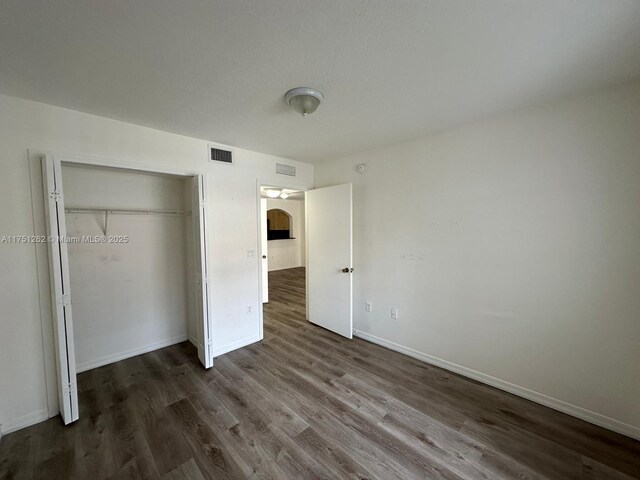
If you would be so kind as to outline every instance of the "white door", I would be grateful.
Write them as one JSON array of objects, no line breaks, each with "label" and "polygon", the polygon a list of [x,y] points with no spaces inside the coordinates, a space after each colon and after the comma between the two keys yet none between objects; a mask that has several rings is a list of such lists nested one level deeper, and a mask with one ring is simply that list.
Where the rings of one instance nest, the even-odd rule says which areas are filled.
[{"label": "white door", "polygon": [[194,247],[195,267],[196,303],[196,311],[198,315],[197,328],[197,342],[198,358],[205,368],[213,367],[212,346],[211,315],[209,300],[209,289],[207,243],[206,238],[206,205],[204,179],[202,175],[193,176],[192,191],[193,195],[192,210]]},{"label": "white door", "polygon": [[309,321],[346,337],[352,338],[352,224],[352,185],[348,184],[319,188],[305,193],[305,217],[307,233],[307,315]]},{"label": "white door", "polygon": [[79,416],[76,373],[72,313],[67,245],[65,241],[66,235],[66,227],[62,181],[61,162],[51,155],[47,155],[42,160],[43,183],[45,203],[45,212],[49,251],[49,263],[54,333],[54,348],[58,378],[58,389],[60,413],[65,424],[78,420]]},{"label": "white door", "polygon": [[260,199],[261,205],[261,244],[262,278],[261,277],[262,285],[262,303],[266,303],[269,301],[268,282],[268,242],[267,219],[267,199],[262,198]]}]

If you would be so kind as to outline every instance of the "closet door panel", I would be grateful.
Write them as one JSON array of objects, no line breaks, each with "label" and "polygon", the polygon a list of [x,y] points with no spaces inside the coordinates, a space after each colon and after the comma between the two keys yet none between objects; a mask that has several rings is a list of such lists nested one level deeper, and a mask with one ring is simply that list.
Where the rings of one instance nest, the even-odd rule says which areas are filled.
[{"label": "closet door panel", "polygon": [[193,228],[195,267],[196,304],[198,344],[197,346],[199,359],[205,368],[213,367],[212,348],[212,337],[210,317],[209,284],[208,266],[207,243],[206,233],[207,229],[206,220],[206,202],[203,175],[193,176],[192,196],[193,200],[192,207]]},{"label": "closet door panel", "polygon": [[47,155],[42,160],[43,182],[45,205],[45,212],[49,252],[49,263],[54,333],[54,347],[58,380],[58,393],[60,413],[65,424],[68,424],[79,419],[74,341],[68,256],[66,239],[66,229],[61,164],[53,155]]}]

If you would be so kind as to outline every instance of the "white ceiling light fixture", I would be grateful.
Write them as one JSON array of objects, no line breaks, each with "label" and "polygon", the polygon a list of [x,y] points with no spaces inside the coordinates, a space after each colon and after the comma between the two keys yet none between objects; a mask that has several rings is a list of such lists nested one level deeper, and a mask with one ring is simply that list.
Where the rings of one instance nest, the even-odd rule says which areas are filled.
[{"label": "white ceiling light fixture", "polygon": [[289,194],[283,191],[280,195],[280,198],[283,199],[287,199],[289,196]]},{"label": "white ceiling light fixture", "polygon": [[319,91],[315,89],[307,87],[299,87],[289,90],[285,95],[285,102],[295,111],[305,117],[315,112],[324,99],[324,95]]},{"label": "white ceiling light fixture", "polygon": [[266,194],[269,198],[278,198],[281,194],[282,192],[279,190],[268,190],[267,189]]}]

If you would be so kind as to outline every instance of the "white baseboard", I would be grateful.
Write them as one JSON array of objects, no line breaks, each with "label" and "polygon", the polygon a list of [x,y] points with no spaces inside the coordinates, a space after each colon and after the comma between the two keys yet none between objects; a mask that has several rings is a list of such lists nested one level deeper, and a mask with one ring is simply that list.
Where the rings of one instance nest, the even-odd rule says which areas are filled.
[{"label": "white baseboard", "polygon": [[79,373],[113,363],[129,358],[183,342],[189,339],[189,335],[183,334],[158,342],[137,348],[107,356],[88,362],[76,365],[76,371]]},{"label": "white baseboard", "polygon": [[260,335],[255,335],[250,337],[239,340],[235,342],[218,347],[214,349],[212,355],[214,358],[221,355],[229,352],[243,347],[259,341],[262,339]]},{"label": "white baseboard", "polygon": [[14,419],[9,423],[0,425],[0,438],[15,431],[22,429],[49,419],[49,415],[47,409],[43,409],[38,411],[24,415]]},{"label": "white baseboard", "polygon": [[354,335],[360,338],[425,362],[510,393],[534,402],[551,408],[621,434],[640,440],[640,428],[563,401],[491,376],[421,352],[362,331],[354,330]]}]

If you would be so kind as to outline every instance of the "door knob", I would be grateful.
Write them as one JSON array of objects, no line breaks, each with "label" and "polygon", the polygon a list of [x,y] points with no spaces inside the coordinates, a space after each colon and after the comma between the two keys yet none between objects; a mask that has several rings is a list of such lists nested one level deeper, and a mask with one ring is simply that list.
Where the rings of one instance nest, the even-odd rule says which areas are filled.
[{"label": "door knob", "polygon": [[352,273],[354,269],[352,268],[346,267],[341,270],[344,273]]},{"label": "door knob", "polygon": [[262,258],[265,259],[268,257],[266,255],[262,255]]}]

